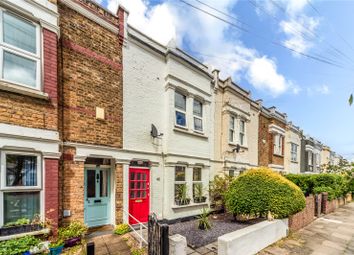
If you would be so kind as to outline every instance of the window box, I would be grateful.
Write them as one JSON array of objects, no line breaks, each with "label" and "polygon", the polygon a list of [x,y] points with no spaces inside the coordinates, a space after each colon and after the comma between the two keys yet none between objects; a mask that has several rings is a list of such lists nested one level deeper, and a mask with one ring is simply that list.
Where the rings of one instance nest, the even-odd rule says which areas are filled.
[{"label": "window box", "polygon": [[190,198],[185,198],[187,199],[175,199],[175,204],[179,206],[189,205],[191,200]]},{"label": "window box", "polygon": [[200,197],[195,197],[194,199],[194,203],[205,203],[207,198],[204,196]]},{"label": "window box", "polygon": [[6,236],[29,232],[38,231],[43,229],[43,226],[40,224],[26,224],[24,225],[14,226],[4,227],[0,228],[0,236]]}]

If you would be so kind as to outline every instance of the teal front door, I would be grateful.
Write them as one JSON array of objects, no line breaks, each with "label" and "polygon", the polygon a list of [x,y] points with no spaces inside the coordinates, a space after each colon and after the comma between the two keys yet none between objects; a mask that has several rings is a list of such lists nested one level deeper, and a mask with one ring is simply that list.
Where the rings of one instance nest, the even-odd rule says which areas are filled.
[{"label": "teal front door", "polygon": [[101,168],[98,166],[91,168],[85,168],[85,189],[84,200],[85,212],[84,214],[85,222],[89,227],[100,226],[105,225],[110,223],[110,169]]}]

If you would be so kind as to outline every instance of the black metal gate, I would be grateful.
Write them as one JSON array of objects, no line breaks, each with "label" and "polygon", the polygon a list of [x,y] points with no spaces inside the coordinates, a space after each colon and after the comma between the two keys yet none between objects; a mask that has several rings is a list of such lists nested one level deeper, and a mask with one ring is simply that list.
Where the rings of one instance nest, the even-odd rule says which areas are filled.
[{"label": "black metal gate", "polygon": [[148,254],[151,255],[168,255],[169,253],[169,227],[168,225],[158,221],[157,218],[156,214],[152,213],[154,214],[149,215],[148,228]]}]

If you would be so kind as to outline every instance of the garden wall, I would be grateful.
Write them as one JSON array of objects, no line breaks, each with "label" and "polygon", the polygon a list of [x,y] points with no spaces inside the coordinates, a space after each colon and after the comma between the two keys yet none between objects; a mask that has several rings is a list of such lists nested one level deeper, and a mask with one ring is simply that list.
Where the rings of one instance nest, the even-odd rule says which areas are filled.
[{"label": "garden wall", "polygon": [[261,222],[239,230],[223,235],[218,238],[218,255],[250,255],[255,254],[266,247],[283,238],[288,235],[288,222],[287,218],[282,220],[266,221]]},{"label": "garden wall", "polygon": [[315,196],[311,195],[307,197],[306,198],[306,205],[305,209],[289,217],[289,230],[294,231],[298,230],[304,227],[310,223],[315,219]]}]

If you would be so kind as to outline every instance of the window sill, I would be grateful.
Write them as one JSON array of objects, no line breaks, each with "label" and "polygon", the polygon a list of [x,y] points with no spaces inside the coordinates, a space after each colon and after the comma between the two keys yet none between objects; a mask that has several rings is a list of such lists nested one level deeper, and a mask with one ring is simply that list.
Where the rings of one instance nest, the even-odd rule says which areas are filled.
[{"label": "window sill", "polygon": [[201,203],[191,203],[187,205],[182,205],[180,206],[176,205],[172,205],[171,208],[174,209],[179,209],[184,208],[195,207],[208,205],[208,202],[205,202]]},{"label": "window sill", "polygon": [[41,99],[48,100],[49,98],[48,94],[38,90],[29,88],[19,85],[12,83],[1,81],[0,82],[0,90],[11,92],[19,94],[33,97]]},{"label": "window sill", "polygon": [[199,137],[201,138],[208,139],[208,136],[204,135],[204,134],[194,131],[189,131],[188,129],[179,127],[180,126],[175,126],[174,131],[179,132],[190,135]]},{"label": "window sill", "polygon": [[48,234],[50,233],[50,229],[47,228],[36,231],[28,232],[26,232],[12,235],[4,236],[0,236],[0,241],[3,241],[18,238],[26,236],[32,236]]},{"label": "window sill", "polygon": [[291,160],[291,164],[292,163],[298,164],[300,162]]},{"label": "window sill", "polygon": [[278,154],[274,153],[273,156],[275,156],[283,158],[285,156]]}]

